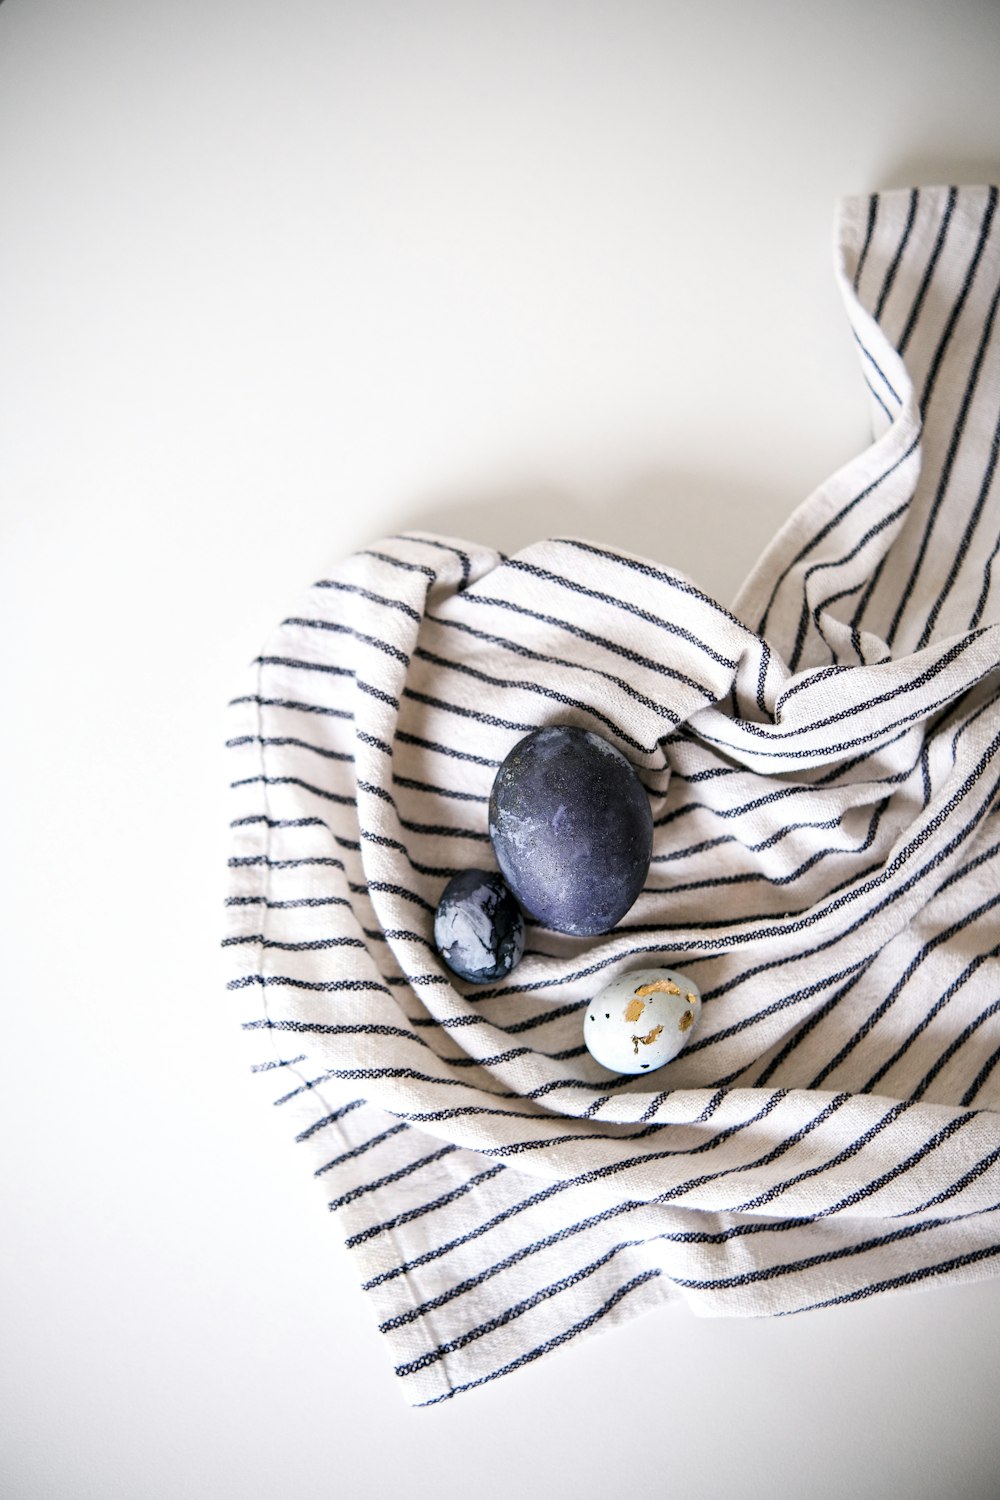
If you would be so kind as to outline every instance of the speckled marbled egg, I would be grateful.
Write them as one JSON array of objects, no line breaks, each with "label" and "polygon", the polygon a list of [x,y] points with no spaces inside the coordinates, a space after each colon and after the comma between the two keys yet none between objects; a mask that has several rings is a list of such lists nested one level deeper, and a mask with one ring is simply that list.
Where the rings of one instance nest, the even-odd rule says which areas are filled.
[{"label": "speckled marbled egg", "polygon": [[584,1023],[584,1041],[593,1058],[607,1069],[624,1075],[652,1072],[671,1060],[683,1049],[696,1028],[701,1012],[701,996],[696,985],[685,975],[667,968],[630,970],[610,982],[587,1007]]},{"label": "speckled marbled egg", "polygon": [[473,869],[456,874],[445,888],[436,911],[434,927],[435,946],[447,965],[461,977],[475,983],[501,978],[510,972],[522,956],[525,938],[524,919],[516,900],[501,876],[495,872]]},{"label": "speckled marbled egg", "polygon": [[504,878],[525,910],[553,930],[586,937],[609,931],[631,908],[646,881],[652,850],[653,823],[649,797],[633,766],[613,744],[593,732],[572,726],[555,724],[533,732],[516,744],[499,767],[489,801],[489,831],[496,859]]}]

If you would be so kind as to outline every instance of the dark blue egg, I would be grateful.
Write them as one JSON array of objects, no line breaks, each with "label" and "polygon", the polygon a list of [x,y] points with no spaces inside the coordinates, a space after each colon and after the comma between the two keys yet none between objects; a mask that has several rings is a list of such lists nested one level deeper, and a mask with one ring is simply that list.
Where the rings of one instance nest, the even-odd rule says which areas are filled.
[{"label": "dark blue egg", "polygon": [[652,814],[647,793],[629,761],[610,743],[597,734],[571,726],[553,726],[535,731],[519,741],[503,762],[495,779],[489,803],[489,831],[499,868],[521,905],[546,926],[571,935],[596,935],[610,930],[633,905],[646,880],[652,851]]},{"label": "dark blue egg", "polygon": [[447,965],[461,977],[477,983],[505,977],[520,959],[524,950],[525,929],[523,916],[513,895],[498,873],[475,869],[461,872],[450,880],[443,893],[435,915],[434,936],[436,947]]}]

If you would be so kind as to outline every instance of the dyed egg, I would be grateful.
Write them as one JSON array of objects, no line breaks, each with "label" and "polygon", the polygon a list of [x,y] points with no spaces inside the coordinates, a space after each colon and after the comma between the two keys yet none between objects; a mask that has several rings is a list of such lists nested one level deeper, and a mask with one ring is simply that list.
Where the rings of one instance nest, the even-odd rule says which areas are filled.
[{"label": "dyed egg", "polygon": [[499,869],[522,906],[547,927],[573,935],[594,935],[609,931],[633,905],[647,877],[652,850],[653,820],[648,796],[631,763],[609,742],[593,732],[569,726],[552,726],[532,732],[514,746],[497,771],[489,802],[489,831]]},{"label": "dyed egg", "polygon": [[638,1074],[660,1068],[683,1049],[696,1028],[701,1012],[700,992],[690,979],[677,971],[658,968],[629,971],[611,981],[588,1006],[584,1022],[584,1041],[593,1058],[608,1070],[623,1074]]},{"label": "dyed egg", "polygon": [[445,888],[436,911],[434,926],[434,942],[445,963],[460,977],[476,982],[498,979],[510,972],[522,956],[525,938],[524,920],[515,898],[501,877],[495,872],[473,869],[456,874]]}]

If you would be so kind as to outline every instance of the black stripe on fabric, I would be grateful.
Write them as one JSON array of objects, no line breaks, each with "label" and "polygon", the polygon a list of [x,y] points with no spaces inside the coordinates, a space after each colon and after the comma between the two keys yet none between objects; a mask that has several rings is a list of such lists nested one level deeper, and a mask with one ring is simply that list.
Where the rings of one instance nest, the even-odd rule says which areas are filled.
[{"label": "black stripe on fabric", "polygon": [[395,1367],[396,1376],[405,1377],[426,1368],[465,1347],[470,1343],[505,1326],[557,1295],[581,1283],[606,1265],[627,1247],[622,1245],[613,1248],[588,1265],[578,1268],[563,1278],[540,1289],[486,1321],[439,1345],[418,1357]]},{"label": "black stripe on fabric", "polygon": [[[367,1290],[424,1265],[490,1232],[500,1225],[556,1196],[615,1172],[617,1168],[613,1165],[580,1176],[557,1181],[508,1206],[489,1219],[446,1243],[427,1249],[412,1259],[379,1273],[363,1285]],[[693,1150],[700,1151],[711,1149],[766,1117],[786,1095],[782,1089],[770,1096],[764,1108],[756,1114],[717,1133],[714,1139]],[[617,1205],[594,1218],[595,1223],[612,1214],[650,1206],[642,1200],[632,1200],[624,1205]],[[714,1113],[721,1096],[720,1090],[701,1114],[689,1123],[695,1125],[707,1121]],[[759,1225],[732,1230],[732,1234],[756,1232],[769,1226]],[[691,1232],[678,1238],[701,1239],[704,1233]],[[785,1221],[790,1228],[808,1221]],[[708,1235],[706,1241],[715,1243],[715,1237]],[[729,1236],[723,1234],[718,1242]]]},{"label": "black stripe on fabric", "polygon": [[[504,729],[523,734],[529,733],[538,727],[536,724],[512,722],[493,715],[447,701],[406,686],[403,690],[403,696],[409,700],[496,728]],[[397,738],[401,737],[397,732]]]},{"label": "black stripe on fabric", "polygon": [[[982,964],[1000,954],[1000,944],[972,959],[962,972],[945,990],[923,1015],[907,1037],[890,1057],[876,1071],[858,1091],[862,1093],[872,1093],[877,1085],[908,1050],[955,995],[978,971]],[[1000,894],[989,903],[986,909],[991,909],[1000,903]],[[974,918],[974,914],[969,919],[969,924]]]},{"label": "black stripe on fabric", "polygon": [[[971,1105],[976,1095],[984,1085],[1000,1059],[1000,1047],[998,1047],[986,1061],[970,1087],[963,1096],[961,1103],[966,1106]],[[997,1002],[997,1007],[1000,1008],[1000,1002]]]},{"label": "black stripe on fabric", "polygon": [[[251,974],[230,980],[226,989],[235,990],[256,985],[260,987],[282,986],[310,991],[328,993],[349,991],[390,993],[386,986],[371,980],[349,979],[306,981],[291,976]],[[264,1028],[273,1030],[302,1032],[336,1030],[317,1022],[265,1019],[244,1023],[244,1029]]]},{"label": "black stripe on fabric", "polygon": [[[914,1166],[956,1133],[970,1124],[977,1117],[973,1112],[951,1120],[902,1161],[862,1187],[854,1190],[838,1201],[817,1213],[816,1218],[829,1216],[855,1206],[910,1170]],[[912,1101],[902,1101],[900,1108],[912,1109]]]},{"label": "black stripe on fabric", "polygon": [[[273,1101],[273,1107],[278,1108],[330,1081],[325,1073],[310,1079],[303,1079],[299,1085]],[[362,1099],[358,1101],[358,1105],[367,1104],[366,1100]]]},{"label": "black stripe on fabric", "polygon": [[776,1314],[781,1317],[866,1299],[889,1290],[915,1285],[931,1277],[947,1275],[951,1272],[996,1256],[1000,1254],[1000,1243],[958,1255],[930,1266],[919,1267],[890,1278],[885,1278],[860,1288],[817,1302]]},{"label": "black stripe on fabric", "polygon": [[[922,1098],[934,1080],[973,1035],[1000,1010],[1000,999],[992,1002],[949,1043],[911,1092],[911,1098],[916,1100]],[[964,1107],[969,1107],[1000,1053],[994,1053],[993,1058],[984,1065],[982,1078],[975,1081],[958,1102]]]},{"label": "black stripe on fabric", "polygon": [[896,472],[920,447],[921,437],[919,431],[908,448],[879,475],[848,501],[824,526],[819,529],[782,570],[774,584],[767,604],[758,626],[758,634],[762,635],[766,629],[769,615],[781,586],[794,568],[807,556],[865,499]]},{"label": "black stripe on fabric", "polygon": [[845,976],[849,976],[843,987],[837,990],[793,1032],[780,1050],[754,1079],[753,1086],[760,1087],[769,1082],[780,1067],[800,1044],[852,990],[878,956],[876,951],[831,977],[831,981],[835,983]]},{"label": "black stripe on fabric", "polygon": [[356,732],[356,737],[358,741],[378,750],[391,758],[393,753],[392,747],[377,737],[364,730],[358,729]]},{"label": "black stripe on fabric", "polygon": [[998,188],[992,185],[988,190],[987,202],[975,248],[957,297],[952,304],[946,324],[927,375],[920,403],[922,411],[926,414],[942,367],[945,354],[968,297],[990,235],[998,197]]},{"label": "black stripe on fabric", "polygon": [[378,594],[359,585],[350,584],[341,580],[318,580],[313,586],[317,588],[326,588],[362,597],[385,608],[400,612],[419,624],[421,617],[418,611],[404,601]]},{"label": "black stripe on fabric", "polygon": [[[879,535],[906,513],[910,503],[909,499],[875,523],[866,531],[850,551],[835,558],[812,564],[805,572],[802,583],[804,597],[795,641],[789,662],[789,669],[792,673],[797,670],[803,649],[810,619],[820,634],[819,617],[821,611],[829,601],[810,609],[807,592],[811,578],[816,573],[841,567],[856,558],[875,537]],[[862,585],[860,581],[851,586],[844,594],[853,592]],[[856,706],[851,712],[857,712]]]},{"label": "black stripe on fabric", "polygon": [[984,570],[983,586],[969,626],[970,630],[978,626],[992,588],[992,579],[993,565],[1000,550],[1000,533],[998,538],[987,560]]},{"label": "black stripe on fabric", "polygon": [[[475,1091],[500,1099],[519,1099],[526,1097],[517,1091],[487,1089],[483,1083],[473,1085],[466,1079],[440,1075],[427,1075],[413,1068],[401,1067],[365,1067],[361,1068],[329,1068],[324,1075],[327,1079],[357,1082],[403,1078],[416,1082]],[[429,1050],[429,1045],[412,1031],[379,1025],[335,1026],[327,1023],[265,1019],[243,1023],[246,1030],[264,1029],[297,1034],[396,1034]],[[411,1123],[429,1122],[438,1118],[486,1114],[533,1120],[546,1117],[528,1112],[481,1106],[465,1106],[446,1111],[415,1113],[399,1110],[400,1117]],[[447,1061],[431,1051],[435,1060],[447,1066]],[[343,987],[354,987],[353,982],[346,982]]]},{"label": "black stripe on fabric", "polygon": [[450,799],[485,805],[489,800],[488,795],[456,790],[439,784],[434,784],[393,773],[393,784],[406,789],[419,791]]},{"label": "black stripe on fabric", "polygon": [[[356,1098],[328,1113],[308,1126],[295,1137],[296,1143],[303,1143],[317,1133],[340,1119],[345,1115],[364,1105],[366,1101]],[[305,1060],[304,1056],[299,1061]]]},{"label": "black stripe on fabric", "polygon": [[756,692],[756,704],[763,715],[767,713],[764,694],[767,673],[771,660],[771,653],[766,641],[760,640],[761,649]]},{"label": "black stripe on fabric", "polygon": [[419,1405],[424,1406],[434,1405],[455,1395],[501,1377],[550,1352],[595,1325],[626,1297],[640,1286],[656,1278],[661,1274],[659,1269],[652,1269],[639,1274],[621,1287],[598,1308],[576,1323],[505,1365],[473,1380],[450,1388],[447,1392]]},{"label": "black stripe on fabric", "polygon": [[[820,755],[824,757],[869,744],[876,751],[894,742],[886,738],[894,729],[916,726],[941,710],[954,706],[954,687],[949,692],[927,704],[919,705],[909,713],[883,724],[868,734],[817,749],[787,749],[767,750],[753,746],[734,745],[702,728],[701,733],[706,742],[736,757],[743,755],[776,760],[806,760]],[[950,660],[940,659],[923,676],[934,677],[977,642],[978,635],[964,638],[946,653]],[[915,690],[916,680],[912,680],[894,689],[882,699],[867,700],[864,707],[911,693]],[[845,719],[860,712],[857,706],[840,711],[834,718]],[[747,732],[760,728],[744,719],[739,726]],[[965,685],[963,691],[967,692],[975,683]],[[808,732],[804,729],[795,731],[796,735]],[[986,672],[974,681],[981,681]]]},{"label": "black stripe on fabric", "polygon": [[[931,1206],[935,1206],[956,1196],[968,1185],[982,1176],[1000,1157],[1000,1146],[988,1153],[946,1188],[937,1193],[924,1204],[895,1217],[903,1218],[921,1213]],[[999,1205],[994,1205],[993,1209],[981,1210],[980,1212],[994,1211]],[[969,1215],[960,1217],[971,1217],[975,1215]]]},{"label": "black stripe on fabric", "polygon": [[[358,831],[364,844],[396,851],[403,856],[410,868],[420,874],[434,876],[441,879],[449,879],[460,871],[458,867],[425,864],[415,859],[403,843],[391,837],[362,828]],[[354,847],[360,848],[360,844]]]},{"label": "black stripe on fabric", "polygon": [[370,891],[392,895],[410,902],[418,906],[423,910],[431,914],[435,912],[436,908],[417,893],[390,882],[371,880],[366,886],[349,883],[350,889],[356,894],[366,894]]},{"label": "black stripe on fabric", "polygon": [[[861,707],[866,711],[916,692],[937,676],[976,644],[984,632],[976,631],[962,637],[920,673],[884,692],[866,697]],[[797,726],[786,735],[778,735],[771,729],[748,720],[741,721],[741,726],[748,734],[774,740],[794,739],[855,717],[859,712],[859,705],[853,704],[806,725]],[[825,753],[833,753],[870,741],[907,722],[918,722],[926,718],[938,708],[951,701],[949,696],[929,706],[918,705],[918,710],[904,718],[879,727],[869,735],[838,745],[823,747]],[[773,754],[793,754],[796,752],[781,750]],[[753,754],[772,753],[753,750]],[[728,747],[738,751],[739,747]]]},{"label": "black stripe on fabric", "polygon": [[806,675],[801,676],[799,680],[783,688],[776,702],[776,714],[779,718],[790,699],[801,692],[819,685],[833,677],[855,670],[853,665],[835,663],[821,668],[810,668]]},{"label": "black stripe on fabric", "polygon": [[313,1176],[319,1177],[332,1170],[367,1153],[387,1140],[411,1129],[405,1121],[398,1122],[352,1147],[347,1149],[314,1170]]},{"label": "black stripe on fabric", "polygon": [[[929,508],[916,559],[885,636],[886,644],[892,646],[904,612],[912,596],[918,579],[923,569],[930,540],[948,489],[955,460],[961,443],[991,337],[1000,293],[1000,283],[998,283],[987,316],[951,433],[932,502]],[[926,645],[937,616],[936,605],[930,615],[918,643],[918,649]]]},{"label": "black stripe on fabric", "polygon": [[876,224],[879,204],[879,197],[876,193],[869,196],[866,233],[862,245],[853,280],[854,291],[857,292],[861,276],[871,245]]},{"label": "black stripe on fabric", "polygon": [[272,819],[263,814],[254,814],[231,820],[229,826],[233,828],[258,824],[263,824],[270,828],[287,828],[320,827],[329,830],[329,826],[323,819],[315,817],[307,817],[291,819]]},{"label": "black stripe on fabric", "polygon": [[458,548],[434,538],[416,534],[409,537],[402,535],[395,536],[389,539],[405,541],[415,541],[424,546],[435,548],[441,551],[448,552],[459,558],[462,571],[462,582],[459,587],[460,591],[466,588],[469,582],[471,571],[470,559],[466,553]]},{"label": "black stripe on fabric", "polygon": [[[439,1028],[449,1031],[473,1026],[486,1025],[508,1036],[518,1035],[582,1011],[592,1001],[582,998],[557,1007],[550,1008],[515,1023],[504,1023],[475,1013],[466,1013],[446,1018],[426,1016],[413,1018],[411,1024],[417,1027]],[[468,1003],[474,1004],[484,997],[475,993],[465,996]],[[563,981],[555,980],[549,983],[557,986]],[[497,990],[493,995],[505,993]]]},{"label": "black stripe on fabric", "polygon": [[[690,882],[674,883],[662,890],[652,887],[646,888],[650,894],[676,894],[703,889],[712,889],[744,884],[764,883],[773,888],[780,888],[794,883],[825,859],[843,855],[855,856],[871,847],[887,805],[887,799],[883,799],[874,809],[865,838],[860,844],[847,847],[830,846],[815,852],[793,870],[781,876],[768,874],[763,871],[747,872]],[[764,842],[764,846],[771,846],[792,829],[781,830]],[[824,825],[798,824],[793,827],[838,826],[840,818]],[[863,872],[853,871],[847,884]],[[763,846],[743,846],[750,848]]]},{"label": "black stripe on fabric", "polygon": [[356,678],[356,686],[359,691],[392,708],[398,710],[400,706],[399,701],[396,697],[375,685],[358,678]]},{"label": "black stripe on fabric", "polygon": [[[921,1221],[835,1249],[826,1248],[818,1254],[770,1264],[726,1276],[695,1279],[667,1273],[672,1284],[695,1290],[721,1290],[797,1274],[823,1264],[838,1262],[951,1226],[955,1221],[949,1217]],[[379,1324],[380,1333],[392,1332],[436,1310],[532,1256],[611,1220],[650,1206],[636,1200],[614,1206],[520,1248],[496,1263],[454,1285],[437,1295]],[[797,1218],[770,1224],[743,1224],[718,1232],[668,1232],[619,1242],[612,1253],[641,1246],[652,1241],[674,1244],[706,1243],[719,1244],[757,1232],[779,1233],[808,1226],[812,1220]]]},{"label": "black stripe on fabric", "polygon": [[[617,1204],[519,1248],[500,1261],[454,1285],[435,1297],[383,1322],[379,1331],[390,1332],[434,1310],[531,1256],[610,1220],[649,1208],[651,1204],[633,1199]],[[751,1221],[733,1225],[721,1231],[690,1230],[667,1232],[651,1237],[672,1244],[724,1244],[732,1240],[760,1234],[782,1234],[810,1226],[814,1222],[810,1218],[791,1217],[775,1221]],[[784,1262],[763,1273],[770,1276],[791,1274],[814,1264],[847,1257],[944,1227],[949,1229],[956,1220],[950,1217],[925,1220],[834,1251],[826,1250],[816,1257]],[[380,1273],[363,1285],[366,1291],[419,1267],[457,1248],[469,1238],[482,1233],[481,1229],[423,1253]],[[672,1275],[671,1281],[679,1285],[710,1287],[735,1282],[735,1278],[718,1278],[697,1284]],[[975,1217],[992,1210],[988,1209],[958,1218]],[[498,1216],[488,1227],[507,1217],[506,1213]],[[646,1242],[639,1240],[625,1243],[635,1245]],[[546,1197],[544,1192],[532,1198]]]},{"label": "black stripe on fabric", "polygon": [[[996,189],[991,189],[990,197],[981,230],[979,243],[968,268],[958,299],[952,305],[949,317],[937,345],[929,369],[920,403],[921,410],[925,418],[942,364],[959,316],[969,291],[979,260],[992,217],[995,201]],[[873,571],[867,587],[859,602],[853,618],[853,623],[856,628],[862,619],[872,596],[881,579],[888,557],[887,553]],[[951,200],[941,232],[942,241],[947,221],[950,217]],[[918,302],[923,298],[924,286],[918,296]],[[937,258],[935,253],[928,275]]]},{"label": "black stripe on fabric", "polygon": [[343,635],[379,650],[408,666],[410,658],[406,652],[395,645],[379,637],[368,634],[340,622],[329,621],[313,617],[288,617],[281,623],[286,627],[290,626],[327,631]]},{"label": "black stripe on fabric", "polygon": [[397,558],[373,548],[361,549],[360,555],[368,556],[406,571],[422,573],[431,584],[439,578],[437,572],[428,566]]},{"label": "black stripe on fabric", "polygon": [[353,713],[341,709],[300,701],[266,697],[256,694],[242,696],[230,700],[230,707],[251,702],[260,707],[275,707],[292,711],[297,711],[338,718],[348,721],[353,721],[354,717]]},{"label": "black stripe on fabric", "polygon": [[724,619],[744,637],[749,645],[757,646],[759,642],[752,635],[743,621],[684,577],[656,567],[647,562],[615,552],[577,538],[559,537],[554,539],[557,545],[593,555],[625,569],[664,584],[672,589],[696,600]]},{"label": "black stripe on fabric", "polygon": [[[554,584],[576,594],[593,599],[629,614],[690,644],[714,661],[728,670],[735,671],[739,661],[724,656],[707,643],[685,628],[680,626],[617,596],[593,589],[518,558],[512,558],[505,566]],[[747,631],[748,639],[753,639]]]},{"label": "black stripe on fabric", "polygon": [[355,669],[328,663],[311,662],[304,659],[273,655],[261,655],[253,659],[254,663],[263,666],[281,666],[296,670],[315,672],[352,679],[356,676]]},{"label": "black stripe on fabric", "polygon": [[505,1169],[502,1163],[496,1163],[469,1178],[452,1190],[432,1201],[416,1206],[389,1219],[352,1234],[345,1239],[346,1248],[352,1249],[383,1234],[388,1234],[408,1223],[439,1208],[446,1207],[458,1199],[466,1195],[482,1182],[496,1176]]},{"label": "black stripe on fabric", "polygon": [[[399,810],[394,797],[389,791],[378,785],[359,778],[357,785],[359,790],[375,797],[390,806],[401,827],[419,834],[446,837],[459,837],[485,842],[489,842],[489,834],[480,830],[461,828],[448,825],[435,825],[420,823],[403,817]],[[366,836],[362,829],[362,837]]]},{"label": "black stripe on fabric", "polygon": [[242,945],[252,944],[267,949],[287,951],[322,951],[340,947],[349,947],[365,949],[366,945],[361,939],[347,936],[331,937],[293,942],[267,938],[262,934],[258,934],[235,936],[223,938],[221,946]]},{"label": "black stripe on fabric", "polygon": [[[787,1096],[787,1090],[775,1090],[755,1114],[720,1131],[710,1140],[691,1148],[659,1151],[610,1163],[572,1178],[556,1181],[501,1211],[491,1219],[452,1241],[448,1245],[426,1253],[410,1264],[409,1269],[483,1235],[507,1220],[549,1199],[573,1188],[614,1176],[635,1166],[671,1157],[680,1158],[704,1154],[767,1117]],[[740,1171],[762,1164],[767,1157],[743,1166],[726,1169],[697,1178],[652,1200],[657,1203],[733,1171]],[[454,1195],[452,1191],[408,1213],[412,1218],[452,1202]],[[358,1242],[396,1227],[397,1221],[391,1219],[384,1224],[373,1226],[354,1239]],[[778,1152],[788,1149],[815,1127],[816,1119],[798,1131]],[[391,1277],[384,1274],[366,1285],[371,1286]],[[486,1175],[502,1169],[501,1164]],[[850,1096],[842,1095],[839,1100],[843,1102]],[[619,1137],[604,1137],[608,1139],[623,1139]]]},{"label": "black stripe on fabric", "polygon": [[230,784],[232,788],[253,784],[261,784],[270,786],[285,785],[296,785],[316,796],[340,805],[353,806],[356,800],[352,795],[331,792],[295,776],[277,776],[255,775]]},{"label": "black stripe on fabric", "polygon": [[918,645],[918,649],[924,646],[932,633],[941,609],[949,596],[967,556],[973,536],[979,524],[995,475],[1000,444],[1000,416],[998,416],[982,481],[976,501],[967,523],[947,577],[937,598],[928,613],[927,620]]},{"label": "black stripe on fabric", "polygon": [[791,1261],[757,1267],[728,1276],[699,1279],[671,1276],[672,1283],[689,1289],[718,1291],[751,1285],[811,1270],[818,1266],[837,1263],[885,1246],[912,1239],[921,1234],[952,1225],[952,1219],[939,1219],[915,1224],[861,1241]]},{"label": "black stripe on fabric", "polygon": [[378,1191],[399,1181],[455,1152],[459,1147],[449,1144],[378,1178],[358,1186],[330,1201],[327,1207],[332,1211],[338,1211],[372,1192]]},{"label": "black stripe on fabric", "polygon": [[344,871],[345,867],[341,859],[331,856],[318,856],[281,859],[273,859],[263,855],[230,857],[227,863],[230,868],[261,866],[269,869],[280,870],[310,866],[332,867]]},{"label": "black stripe on fabric", "polygon": [[[810,1084],[810,1088],[818,1088],[829,1076],[865,1039],[889,1010],[920,966],[943,944],[949,941],[1000,903],[1000,895],[988,900],[927,941],[909,963],[903,973],[881,1001],[868,1015],[860,1028],[823,1067]],[[923,1027],[918,1027],[910,1036],[911,1042]],[[881,1071],[873,1078],[872,1083],[882,1076]],[[859,1092],[869,1092],[870,1085]]]},{"label": "black stripe on fabric", "polygon": [[866,385],[871,395],[883,413],[889,423],[893,422],[893,415],[873,384],[869,378],[863,372],[863,376]]},{"label": "black stripe on fabric", "polygon": [[[685,716],[681,711],[667,709],[661,702],[650,698],[624,679],[591,664],[579,662],[533,650],[505,637],[477,629],[460,621],[449,621],[429,613],[426,618],[434,623],[466,634],[549,668],[581,673],[588,677],[597,677],[612,684],[634,700],[661,716],[672,717],[676,722]],[[464,666],[448,659],[438,657],[424,648],[416,648],[414,655],[438,665],[465,671]],[[504,686],[524,686],[507,678],[499,679],[483,675],[483,680],[500,683]],[[708,699],[708,694],[692,680],[691,684]]]},{"label": "black stripe on fabric", "polygon": [[[780,1183],[775,1184],[745,1202],[733,1207],[733,1213],[755,1212],[792,1188],[834,1168],[854,1158],[879,1134],[893,1124],[900,1116],[911,1108],[909,1101],[896,1101],[883,1116],[858,1137],[836,1154]],[[829,1207],[816,1211],[816,1218],[832,1213],[835,1209]],[[859,1197],[864,1196],[866,1191],[875,1191],[869,1183],[864,1190],[857,1190]],[[850,1094],[839,1096],[843,1102],[850,1099]],[[828,1115],[832,1115],[835,1111],[832,1107],[828,1107]]]},{"label": "black stripe on fabric", "polygon": [[265,747],[294,747],[303,749],[324,758],[346,763],[353,763],[354,757],[352,753],[327,748],[290,736],[274,736],[246,735],[225,742],[227,748],[245,744],[255,743]]},{"label": "black stripe on fabric", "polygon": [[536,620],[603,649],[649,671],[678,682],[705,697],[706,703],[715,701],[716,693],[701,683],[667,664],[656,661],[630,648],[561,618],[543,613],[511,601],[496,597],[470,593],[465,596],[465,602],[503,610],[524,618]]},{"label": "black stripe on fabric", "polygon": [[[593,705],[538,683],[523,679],[499,678],[464,663],[448,659],[422,648],[416,648],[415,655],[431,664],[504,689],[521,691],[534,694],[565,707],[574,709],[593,718],[634,749],[645,754],[652,754],[656,746],[651,751],[621,728],[620,722],[609,717]],[[631,695],[642,701],[650,709],[675,722],[683,716],[680,710],[667,708],[633,691]]]},{"label": "black stripe on fabric", "polygon": [[495,770],[501,765],[501,759],[480,756],[432,741],[397,727],[394,738],[399,742],[431,751],[449,758],[465,761]]},{"label": "black stripe on fabric", "polygon": [[[379,1324],[379,1331],[384,1333],[392,1332],[411,1323],[483,1284],[487,1281],[522,1262],[530,1256],[563,1242],[575,1233],[581,1233],[623,1213],[648,1206],[637,1201],[632,1201],[625,1205],[616,1205],[582,1222],[551,1234],[538,1241],[518,1249],[492,1265],[471,1275],[434,1296]],[[643,1240],[631,1240],[618,1245],[612,1253],[643,1244]]]},{"label": "black stripe on fabric", "polygon": [[351,903],[347,898],[330,896],[324,897],[306,897],[284,900],[270,900],[260,896],[227,897],[225,904],[234,906],[251,905],[261,905],[268,909],[285,909],[315,907],[334,905],[350,907]]},{"label": "black stripe on fabric", "polygon": [[875,321],[881,322],[884,308],[893,286],[914,225],[919,197],[919,188],[912,188],[910,194],[908,214],[904,230],[888,268],[874,310]]},{"label": "black stripe on fabric", "polygon": [[945,208],[930,257],[898,344],[898,352],[903,355],[919,319],[930,286],[945,242],[957,199],[957,191],[955,187],[949,187]]}]

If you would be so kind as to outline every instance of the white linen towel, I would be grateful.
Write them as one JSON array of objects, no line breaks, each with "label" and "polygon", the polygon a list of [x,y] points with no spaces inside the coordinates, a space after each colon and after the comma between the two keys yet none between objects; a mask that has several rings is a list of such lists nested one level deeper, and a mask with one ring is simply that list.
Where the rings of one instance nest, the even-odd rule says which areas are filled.
[{"label": "white linen towel", "polygon": [[[543,540],[508,559],[484,547],[417,533],[388,539],[338,565],[273,633],[232,709],[233,818],[226,943],[241,1023],[267,1094],[280,1105],[355,1256],[407,1400],[426,1405],[485,1383],[584,1335],[680,1295],[702,1315],[786,1314],[899,1289],[995,1275],[1000,1267],[1000,828],[995,814],[1000,755],[1000,494],[994,481],[1000,433],[1000,358],[994,331],[1000,272],[996,187],[902,191],[845,201],[838,216],[838,272],[873,410],[875,441],[801,506],[765,552],[730,613],[669,567],[574,539]],[[485,803],[498,765],[519,737],[549,722],[593,728],[623,750],[649,790],[655,821],[653,864],[638,903],[609,935],[575,940],[530,923],[525,958],[504,982],[475,987],[451,976],[432,947],[433,908],[455,870],[492,863]],[[706,1000],[698,1032],[683,1054],[649,1079],[607,1075],[582,1047],[582,1011],[606,981],[629,968],[663,963],[692,974]]]}]

